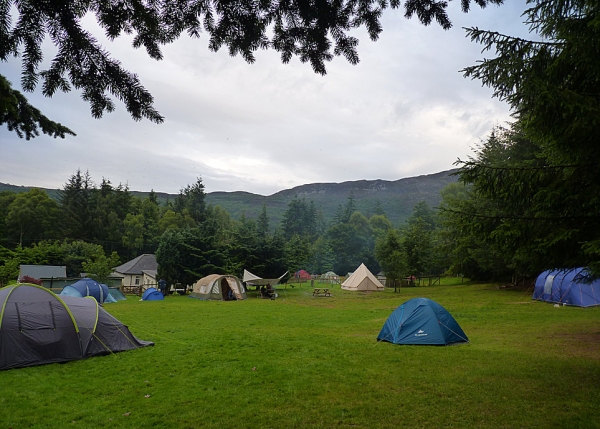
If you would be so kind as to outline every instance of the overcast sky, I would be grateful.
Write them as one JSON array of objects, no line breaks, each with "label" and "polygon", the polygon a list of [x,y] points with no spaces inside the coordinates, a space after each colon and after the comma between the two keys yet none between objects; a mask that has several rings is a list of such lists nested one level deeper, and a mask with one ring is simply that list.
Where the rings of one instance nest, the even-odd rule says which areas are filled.
[{"label": "overcast sky", "polygon": [[[403,10],[385,11],[382,21],[384,30],[377,42],[371,42],[364,31],[358,31],[360,64],[352,66],[341,56],[328,63],[326,76],[316,75],[310,66],[295,59],[284,66],[275,51],[257,51],[255,64],[248,64],[240,57],[229,57],[225,48],[215,54],[207,49],[207,36],[192,40],[185,37],[164,48],[164,60],[157,62],[148,58],[143,49],[132,49],[130,39],[122,38],[110,43],[95,31],[105,48],[129,70],[138,74],[144,86],[155,96],[155,108],[166,118],[163,124],[132,120],[123,105],[116,100],[116,111],[98,120],[91,118],[89,106],[76,91],[46,99],[39,89],[25,96],[48,117],[73,129],[78,136],[55,139],[44,135],[27,141],[0,127],[0,182],[18,185],[60,188],[77,169],[87,170],[96,184],[107,178],[114,184],[127,183],[131,190],[175,193],[201,176],[207,192],[240,190],[265,195],[306,183],[380,179],[391,180],[449,170],[458,157],[463,159],[472,153],[470,149],[488,134],[492,127],[510,120],[508,105],[491,98],[492,90],[463,77],[459,70],[493,53],[481,54],[481,46],[468,41],[462,27],[477,27],[520,36],[528,35],[521,15],[525,7],[523,0],[516,0],[499,7],[491,6],[482,10],[475,6],[467,15],[459,11],[459,2],[451,2],[449,11],[454,27],[446,32],[434,23],[428,27],[403,17]],[[0,63],[0,71],[20,90],[20,62]],[[93,31],[95,23],[92,19],[85,21],[87,28]]]}]

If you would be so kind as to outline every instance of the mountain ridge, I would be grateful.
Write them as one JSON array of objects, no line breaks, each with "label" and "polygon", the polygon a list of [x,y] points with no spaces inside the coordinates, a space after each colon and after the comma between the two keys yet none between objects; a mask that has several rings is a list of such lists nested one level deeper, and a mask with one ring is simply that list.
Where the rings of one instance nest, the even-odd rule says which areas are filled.
[{"label": "mountain ridge", "polygon": [[[321,182],[302,185],[282,190],[268,196],[260,195],[245,191],[215,191],[206,193],[206,204],[218,205],[227,210],[233,218],[238,219],[243,215],[249,218],[255,218],[261,213],[263,204],[267,207],[272,228],[278,225],[290,201],[296,198],[303,198],[308,202],[313,201],[317,210],[321,212],[325,221],[331,221],[338,207],[345,204],[349,196],[353,195],[356,208],[368,217],[373,214],[374,207],[379,203],[392,223],[396,226],[400,225],[410,214],[415,204],[423,200],[434,208],[441,200],[440,191],[449,184],[458,181],[453,174],[457,168],[436,173],[405,178],[392,181],[382,179],[347,181],[336,183]],[[35,187],[22,186],[0,183],[0,191],[26,192]],[[161,192],[154,192],[161,203],[174,199],[177,195]],[[38,188],[47,192],[50,197],[56,200],[60,199],[60,189]],[[149,192],[139,191],[130,191],[132,195],[142,198],[148,197]]]}]

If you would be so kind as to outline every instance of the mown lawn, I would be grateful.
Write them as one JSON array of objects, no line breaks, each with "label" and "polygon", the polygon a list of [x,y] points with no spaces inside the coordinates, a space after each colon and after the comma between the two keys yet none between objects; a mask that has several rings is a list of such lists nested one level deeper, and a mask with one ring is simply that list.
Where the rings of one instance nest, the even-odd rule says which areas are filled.
[{"label": "mown lawn", "polygon": [[[345,292],[335,286],[332,298],[313,298],[309,285],[281,290],[277,301],[257,299],[252,291],[245,302],[207,302],[176,296],[157,302],[139,302],[136,297],[104,307],[127,325],[139,338],[156,342],[155,347],[74,362],[0,372],[0,428],[59,428],[70,427],[163,428],[228,427],[235,428],[352,427],[357,428],[438,427],[483,428],[600,428],[600,308],[580,309],[530,301],[531,294],[519,290],[499,289],[494,285],[457,284],[403,289],[399,295],[390,291],[368,294]],[[470,344],[444,347],[402,346],[376,342],[376,337],[390,312],[407,299],[419,296],[431,298],[448,308],[469,337]]]}]

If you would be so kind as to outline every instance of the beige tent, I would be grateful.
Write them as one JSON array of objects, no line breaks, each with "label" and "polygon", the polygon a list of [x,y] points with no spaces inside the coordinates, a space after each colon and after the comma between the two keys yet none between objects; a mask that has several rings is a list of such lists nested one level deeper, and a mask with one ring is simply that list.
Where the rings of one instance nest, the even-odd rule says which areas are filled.
[{"label": "beige tent", "polygon": [[344,281],[341,286],[342,289],[353,291],[383,291],[384,287],[363,263],[353,272],[353,274]]},{"label": "beige tent", "polygon": [[196,282],[193,287],[193,291],[190,293],[190,297],[207,300],[238,300],[247,298],[244,286],[238,278],[232,275],[212,274],[201,279]]}]

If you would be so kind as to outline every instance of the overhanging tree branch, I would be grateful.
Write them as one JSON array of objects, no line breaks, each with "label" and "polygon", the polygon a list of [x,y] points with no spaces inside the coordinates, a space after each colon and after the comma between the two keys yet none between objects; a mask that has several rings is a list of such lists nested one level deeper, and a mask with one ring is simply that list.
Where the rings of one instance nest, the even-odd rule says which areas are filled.
[{"label": "overhanging tree branch", "polygon": [[[98,118],[115,108],[109,94],[124,102],[129,113],[136,121],[145,118],[160,124],[164,118],[154,109],[152,95],[143,87],[136,74],[123,69],[119,61],[112,58],[89,33],[80,27],[84,16],[94,15],[98,24],[111,41],[123,34],[133,35],[133,48],[144,47],[151,59],[162,60],[161,46],[172,42],[185,32],[192,37],[199,37],[203,29],[209,36],[209,50],[216,51],[225,46],[231,56],[241,55],[249,64],[255,61],[254,53],[260,49],[273,49],[279,52],[283,63],[288,63],[294,55],[303,63],[309,63],[317,74],[326,74],[326,63],[341,55],[352,64],[358,64],[357,39],[347,33],[364,25],[372,41],[376,40],[383,29],[380,20],[384,10],[400,8],[400,0],[124,0],[115,1],[95,0],[2,0],[0,4],[0,60],[6,61],[11,56],[22,56],[22,89],[32,92],[41,81],[44,95],[51,96],[56,90],[69,91],[71,84],[82,91],[82,98],[90,104],[93,116]],[[406,0],[404,6],[406,18],[416,16],[422,24],[427,25],[434,21],[447,30],[452,24],[446,13],[447,1],[425,0]],[[58,50],[48,70],[40,70],[43,58],[41,45],[47,34]],[[461,0],[461,8],[467,13],[472,2],[483,8],[489,4],[501,4],[504,0]]]},{"label": "overhanging tree branch", "polygon": [[73,131],[59,123],[53,121],[46,117],[36,108],[29,104],[27,100],[19,91],[15,90],[11,87],[10,82],[0,75],[0,125],[6,124],[9,131],[15,131],[20,138],[25,138],[28,140],[39,135],[40,131],[55,138],[58,137],[64,138],[66,134],[76,135]]}]

